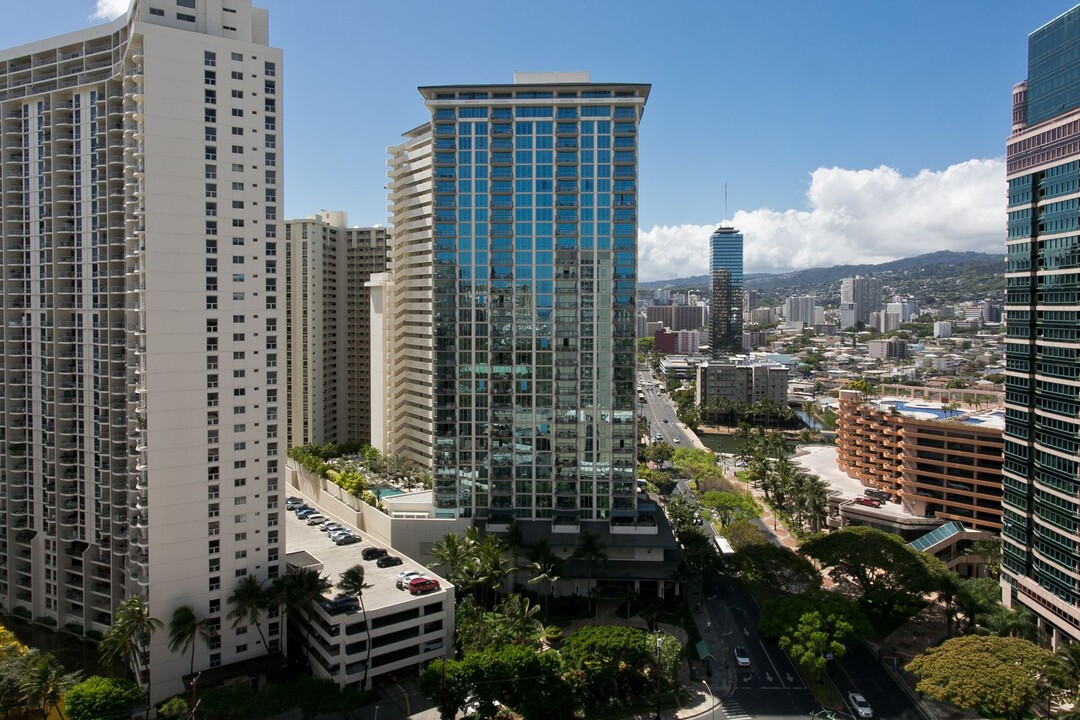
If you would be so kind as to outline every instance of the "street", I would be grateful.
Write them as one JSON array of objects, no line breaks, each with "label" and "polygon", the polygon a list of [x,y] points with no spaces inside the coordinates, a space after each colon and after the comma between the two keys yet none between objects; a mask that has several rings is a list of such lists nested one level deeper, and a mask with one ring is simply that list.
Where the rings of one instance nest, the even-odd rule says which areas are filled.
[{"label": "street", "polygon": [[[706,639],[721,668],[727,662],[736,672],[734,692],[721,700],[721,709],[728,720],[807,718],[813,711],[821,709],[811,692],[805,687],[791,660],[776,644],[765,640],[758,631],[760,607],[752,594],[727,577],[717,574],[706,578],[704,585],[705,602],[700,611],[707,613],[711,628]],[[922,720],[912,701],[887,672],[865,644],[860,642],[849,648],[845,656],[830,663],[827,671],[845,701],[849,692],[860,692],[871,705],[878,720]],[[657,435],[675,447],[694,447],[691,438],[679,423],[668,395],[659,393],[649,370],[638,372],[646,402],[639,405],[639,413],[650,422],[650,441]],[[744,647],[750,658],[750,667],[735,667],[734,649],[737,645]],[[676,493],[692,494],[684,479],[679,480]],[[773,529],[759,519],[755,522],[770,538]],[[715,531],[710,524],[702,527],[711,538]]]}]

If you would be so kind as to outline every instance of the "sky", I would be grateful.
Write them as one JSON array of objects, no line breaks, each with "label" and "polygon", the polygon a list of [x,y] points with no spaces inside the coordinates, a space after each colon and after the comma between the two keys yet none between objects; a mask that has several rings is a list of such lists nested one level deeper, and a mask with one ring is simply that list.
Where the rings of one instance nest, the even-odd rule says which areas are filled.
[{"label": "sky", "polygon": [[[639,278],[646,281],[706,273],[707,236],[720,224],[733,224],[744,232],[746,272],[778,272],[843,263],[876,263],[942,249],[1003,253],[1005,217],[1004,142],[1010,131],[1012,85],[1026,77],[1027,34],[1071,7],[1078,0],[997,0],[870,2],[863,0],[680,0],[665,3],[642,0],[467,0],[463,2],[356,0],[254,0],[270,10],[271,42],[285,52],[285,214],[292,219],[323,209],[348,210],[351,225],[386,224],[386,147],[428,118],[416,86],[461,83],[511,83],[514,71],[589,70],[596,81],[653,84],[640,129]],[[0,0],[0,47],[9,47],[98,23],[126,9],[127,0]]]}]

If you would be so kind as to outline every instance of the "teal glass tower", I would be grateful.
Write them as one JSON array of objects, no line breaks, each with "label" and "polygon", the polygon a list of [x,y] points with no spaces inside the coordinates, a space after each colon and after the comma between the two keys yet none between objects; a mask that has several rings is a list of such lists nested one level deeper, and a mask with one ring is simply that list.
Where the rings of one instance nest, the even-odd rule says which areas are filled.
[{"label": "teal glass tower", "polygon": [[1055,646],[1065,640],[1080,641],[1080,366],[1080,184],[1080,62],[1076,50],[1080,45],[1080,10],[1078,6],[1029,35],[1029,77],[1013,90],[1013,131],[1007,142],[1008,215],[1007,230],[1007,270],[1006,417],[1003,474],[1003,599],[1007,605],[1023,604],[1038,617],[1043,642]]},{"label": "teal glass tower", "polygon": [[555,524],[576,525],[580,520],[603,519],[636,512],[635,343],[638,126],[649,91],[649,85],[591,83],[583,73],[519,74],[512,85],[420,87],[431,116],[433,245],[432,250],[432,464],[435,512],[438,517],[474,517],[497,523],[515,519],[550,519]]},{"label": "teal glass tower", "polygon": [[718,270],[726,270],[733,286],[739,288],[743,287],[743,263],[744,237],[737,229],[722,226],[711,235],[709,241],[710,265],[710,277]]}]

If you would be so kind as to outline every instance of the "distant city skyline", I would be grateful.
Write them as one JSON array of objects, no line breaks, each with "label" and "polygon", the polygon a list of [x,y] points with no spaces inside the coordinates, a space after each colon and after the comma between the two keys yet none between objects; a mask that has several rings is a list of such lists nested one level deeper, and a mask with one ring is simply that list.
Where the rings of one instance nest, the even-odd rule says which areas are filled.
[{"label": "distant city skyline", "polygon": [[[939,249],[998,252],[1004,233],[1005,192],[1001,142],[1007,136],[1011,86],[1025,76],[1026,34],[1015,28],[1037,28],[1075,5],[1073,0],[1020,4],[996,1],[978,4],[917,2],[891,5],[834,1],[823,4],[691,2],[675,13],[657,5],[580,4],[557,0],[527,17],[529,33],[520,32],[525,10],[484,1],[461,8],[423,2],[411,7],[373,2],[255,0],[272,12],[271,41],[290,56],[284,84],[290,100],[285,121],[290,181],[285,194],[285,217],[297,218],[322,209],[347,211],[357,225],[386,224],[385,153],[422,104],[415,87],[450,82],[499,83],[516,70],[590,70],[595,81],[630,80],[654,85],[649,116],[642,125],[640,233],[640,278],[644,281],[707,273],[708,236],[721,223],[739,227],[746,236],[746,272],[776,272],[843,263],[881,262]],[[127,9],[125,0],[52,0],[48,3],[6,3],[0,46],[8,47],[85,27]],[[402,53],[394,29],[406,23],[405,12],[427,18],[413,29],[409,52]],[[480,16],[488,29],[483,43],[445,45],[444,38],[463,38]]]}]

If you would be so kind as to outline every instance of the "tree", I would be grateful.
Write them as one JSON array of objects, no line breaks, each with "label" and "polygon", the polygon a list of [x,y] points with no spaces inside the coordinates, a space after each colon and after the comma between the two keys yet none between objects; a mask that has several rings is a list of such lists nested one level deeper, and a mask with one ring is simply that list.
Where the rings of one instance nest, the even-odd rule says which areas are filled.
[{"label": "tree", "polygon": [[[128,598],[121,603],[117,609],[112,626],[105,632],[98,646],[103,664],[114,667],[124,667],[130,670],[137,683],[142,687],[144,683],[143,671],[148,659],[148,653],[151,636],[163,627],[163,623],[151,615],[148,603],[142,596],[137,595]],[[150,708],[148,683],[144,688],[147,698],[146,716],[148,717]]]},{"label": "tree", "polygon": [[1002,553],[1002,547],[1001,538],[993,537],[974,541],[971,545],[971,553],[982,558],[985,564],[987,572],[990,578],[996,580],[1000,577],[1000,572]]},{"label": "tree", "polygon": [[125,678],[110,678],[99,676],[91,676],[70,688],[64,695],[64,702],[69,720],[101,720],[109,718],[130,718],[130,709],[143,698],[142,690],[133,682]]},{"label": "tree", "polygon": [[760,528],[748,521],[736,521],[720,529],[720,535],[728,540],[736,551],[749,545],[760,544],[769,544],[769,541]]},{"label": "tree", "polygon": [[449,533],[440,540],[433,544],[430,553],[435,560],[434,567],[447,567],[446,577],[453,582],[457,577],[459,568],[472,555],[471,542],[456,533]]},{"label": "tree", "polygon": [[371,630],[366,613],[363,597],[363,591],[372,587],[365,579],[365,569],[363,565],[357,564],[344,571],[339,577],[337,588],[343,593],[356,596],[365,620],[366,640],[366,654],[364,670],[361,687],[366,687],[371,656]]},{"label": "tree", "polygon": [[59,706],[64,694],[78,683],[81,678],[81,671],[67,672],[53,655],[32,650],[29,654],[27,671],[20,685],[25,697],[25,701],[39,713],[42,720],[48,720],[52,711],[56,710],[64,720]]},{"label": "tree", "polygon": [[302,611],[304,618],[304,638],[305,658],[308,658],[311,618],[311,605],[330,589],[331,585],[328,579],[320,575],[318,571],[310,567],[288,572],[283,583],[285,602],[286,608]]},{"label": "tree", "polygon": [[930,588],[930,571],[922,553],[907,546],[900,537],[865,526],[852,526],[824,535],[814,535],[801,544],[800,553],[818,561],[824,568],[830,568],[834,580],[850,583],[858,593],[868,611],[889,616],[911,613],[919,595]]},{"label": "tree", "polygon": [[829,658],[842,656],[847,650],[841,639],[853,633],[851,625],[841,618],[831,618],[832,622],[823,617],[819,611],[812,611],[801,615],[797,626],[779,638],[778,643],[780,647],[788,651],[793,659],[808,671],[816,671],[821,682],[821,674]]},{"label": "tree", "polygon": [[739,547],[732,558],[732,564],[741,578],[761,586],[787,593],[797,593],[819,588],[821,584],[821,576],[813,565],[804,557],[786,548],[769,543],[755,543]]},{"label": "tree", "polygon": [[1033,643],[1019,638],[970,635],[951,639],[916,656],[905,668],[918,677],[917,690],[936,700],[951,703],[962,709],[975,711],[987,716],[1003,716],[1012,720],[1021,720],[1039,697],[1042,680],[1053,674],[1053,656]]},{"label": "tree", "polygon": [[518,594],[510,594],[494,610],[502,616],[510,633],[515,637],[518,644],[524,644],[527,636],[531,634],[538,634],[543,631],[543,624],[535,618],[541,608],[537,605],[531,605],[529,598]]},{"label": "tree", "polygon": [[267,597],[261,581],[251,574],[242,577],[227,600],[231,609],[227,616],[231,622],[234,629],[246,624],[251,624],[255,626],[259,634],[264,650],[267,646],[260,622],[262,614],[266,607],[266,601]]},{"label": "tree", "polygon": [[188,717],[190,713],[190,708],[187,701],[184,697],[178,695],[171,698],[160,706],[160,712],[162,716],[180,718]]},{"label": "tree", "polygon": [[579,537],[578,547],[574,551],[573,557],[585,562],[588,570],[588,581],[591,589],[594,565],[604,562],[609,558],[605,552],[606,546],[597,534],[589,532],[583,532]]},{"label": "tree", "polygon": [[807,592],[789,595],[782,595],[768,600],[763,604],[759,629],[764,637],[777,640],[785,636],[793,639],[809,613],[819,613],[817,622],[818,628],[828,634],[830,642],[835,641],[845,645],[854,640],[863,639],[872,635],[872,626],[858,604],[837,593],[818,589]]},{"label": "tree", "polygon": [[169,623],[169,648],[171,652],[178,653],[191,652],[189,673],[194,673],[194,666],[196,639],[201,639],[208,645],[215,639],[216,635],[213,625],[208,618],[199,618],[190,606],[184,605],[175,610]]},{"label": "tree", "polygon": [[545,554],[539,555],[530,563],[528,568],[532,576],[528,583],[543,583],[547,590],[547,598],[544,604],[545,622],[548,616],[548,608],[554,585],[559,579],[562,560],[549,551]]},{"label": "tree", "polygon": [[760,516],[761,509],[756,501],[749,494],[733,491],[709,491],[704,493],[701,499],[701,505],[717,513],[721,525],[727,525],[737,520],[753,520]]}]

